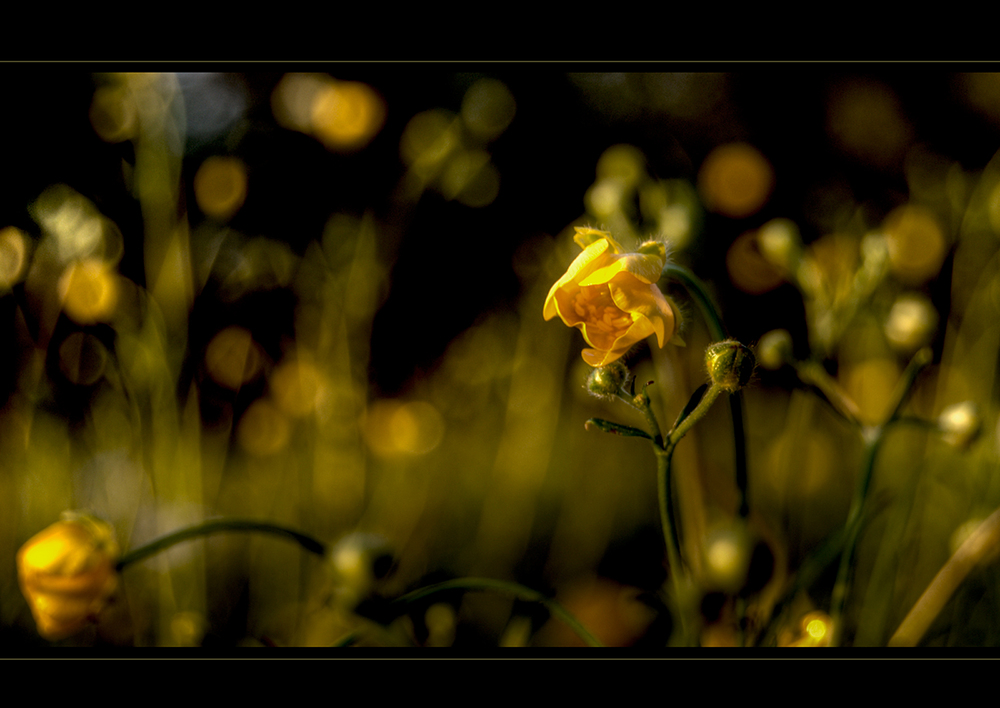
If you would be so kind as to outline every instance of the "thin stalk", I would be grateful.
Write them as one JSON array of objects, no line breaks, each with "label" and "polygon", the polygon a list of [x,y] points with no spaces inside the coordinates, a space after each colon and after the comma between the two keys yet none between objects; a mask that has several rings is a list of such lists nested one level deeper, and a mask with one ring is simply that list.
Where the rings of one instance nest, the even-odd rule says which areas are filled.
[{"label": "thin stalk", "polygon": [[841,557],[836,581],[831,598],[831,617],[833,621],[833,645],[838,646],[842,637],[842,617],[847,594],[851,561],[859,534],[861,517],[873,473],[876,455],[882,439],[882,428],[874,430],[866,444],[862,469],[848,515],[846,526],[847,539]]},{"label": "thin stalk", "polygon": [[956,590],[975,566],[995,555],[1000,542],[1000,510],[997,510],[979,526],[956,551],[940,570],[909,612],[889,641],[889,646],[915,646],[923,637],[927,630]]},{"label": "thin stalk", "polygon": [[[705,286],[688,268],[669,262],[662,271],[661,278],[666,277],[680,282],[692,298],[696,301],[706,323],[713,341],[720,341],[728,338],[722,319]],[[745,436],[742,405],[742,394],[737,392],[729,396],[729,402],[733,428],[733,439],[735,458],[735,481],[739,496],[739,512],[741,517],[746,518],[749,514],[748,489],[748,478]]]},{"label": "thin stalk", "polygon": [[918,351],[912,358],[893,392],[889,416],[882,425],[863,429],[865,441],[865,450],[863,464],[849,512],[846,527],[848,535],[839,566],[837,578],[831,600],[831,615],[834,627],[833,645],[838,646],[843,636],[843,611],[846,603],[850,565],[861,528],[860,522],[863,514],[874,469],[876,456],[887,429],[900,417],[902,408],[907,400],[918,375],[932,360],[932,352],[928,347]]},{"label": "thin stalk", "polygon": [[521,600],[540,603],[549,611],[551,615],[558,618],[573,630],[589,647],[603,647],[600,641],[559,602],[525,586],[512,582],[483,578],[469,577],[446,581],[417,589],[394,600],[392,604],[405,606],[427,596],[443,591],[457,589],[487,591],[494,591],[514,596]]},{"label": "thin stalk", "polygon": [[227,519],[206,521],[202,524],[178,530],[131,551],[120,557],[115,569],[120,571],[130,564],[140,561],[176,544],[191,539],[219,532],[236,531],[249,531],[281,536],[294,540],[307,551],[321,556],[326,554],[326,546],[321,542],[305,534],[279,525],[249,520]]}]

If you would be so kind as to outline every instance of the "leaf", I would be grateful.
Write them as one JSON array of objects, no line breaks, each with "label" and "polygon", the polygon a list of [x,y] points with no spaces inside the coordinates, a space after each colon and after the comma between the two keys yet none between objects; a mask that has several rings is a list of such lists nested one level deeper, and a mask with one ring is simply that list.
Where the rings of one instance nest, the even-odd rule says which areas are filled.
[{"label": "leaf", "polygon": [[597,418],[591,418],[585,424],[585,428],[588,430],[596,429],[604,432],[622,436],[635,437],[639,437],[652,440],[651,436],[643,430]]}]

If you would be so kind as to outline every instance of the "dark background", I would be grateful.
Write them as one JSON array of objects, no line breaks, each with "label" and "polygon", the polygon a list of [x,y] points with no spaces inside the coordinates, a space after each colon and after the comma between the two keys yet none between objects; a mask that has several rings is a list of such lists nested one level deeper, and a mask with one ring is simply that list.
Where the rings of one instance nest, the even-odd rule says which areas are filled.
[{"label": "dark background", "polygon": [[[251,177],[248,200],[231,225],[249,236],[265,236],[287,242],[298,252],[321,235],[325,220],[336,211],[361,214],[369,210],[390,226],[395,252],[390,294],[374,321],[371,384],[384,395],[394,394],[438,359],[448,342],[488,309],[514,306],[521,289],[510,263],[516,248],[530,238],[558,233],[584,212],[583,195],[594,180],[596,159],[611,145],[629,142],[644,151],[654,177],[695,179],[698,167],[712,147],[735,139],[755,145],[771,161],[778,179],[772,198],[762,211],[742,221],[709,215],[704,230],[711,235],[685,255],[699,274],[718,283],[735,336],[755,337],[770,326],[761,311],[725,288],[723,249],[740,233],[778,215],[797,221],[807,242],[821,235],[823,225],[812,221],[812,196],[826,188],[846,189],[876,212],[886,212],[907,198],[902,165],[874,167],[839,151],[826,132],[825,113],[831,89],[847,79],[871,78],[893,89],[918,141],[972,171],[984,167],[1000,144],[1000,130],[956,96],[954,74],[933,65],[736,65],[725,83],[725,92],[712,115],[686,119],[643,107],[642,96],[633,96],[633,109],[609,110],[607,106],[622,106],[613,81],[600,101],[581,87],[601,84],[569,75],[595,66],[495,64],[489,65],[405,64],[332,64],[224,74],[222,80],[247,102],[244,117],[227,132],[188,136],[184,173],[188,183],[202,160],[210,154],[233,153],[245,160]],[[0,161],[4,176],[0,225],[15,225],[36,237],[39,233],[26,208],[46,186],[63,181],[88,197],[120,227],[127,240],[122,272],[142,285],[141,248],[142,222],[137,203],[123,186],[121,161],[132,159],[130,143],[106,144],[95,135],[87,117],[96,78],[79,65],[1,65],[6,108],[0,113]],[[404,170],[398,148],[403,127],[415,114],[434,107],[457,111],[467,87],[484,75],[502,80],[518,105],[512,124],[489,148],[502,180],[498,198],[486,208],[468,208],[430,191],[405,215],[393,201],[393,192]],[[384,97],[388,108],[386,124],[368,147],[354,155],[332,154],[313,138],[278,127],[271,113],[270,95],[285,70],[324,71],[338,79],[366,81]],[[289,324],[282,314],[295,303],[279,300],[274,306],[275,327]],[[653,65],[651,69],[688,71],[700,67]],[[782,290],[768,297],[783,301]],[[187,208],[197,217],[193,198]]]}]

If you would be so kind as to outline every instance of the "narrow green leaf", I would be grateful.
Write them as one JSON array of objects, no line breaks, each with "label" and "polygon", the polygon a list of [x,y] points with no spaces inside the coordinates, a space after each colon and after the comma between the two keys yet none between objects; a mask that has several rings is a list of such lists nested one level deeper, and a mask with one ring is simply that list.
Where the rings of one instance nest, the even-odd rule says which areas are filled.
[{"label": "narrow green leaf", "polygon": [[639,437],[652,440],[653,438],[646,432],[640,429],[596,418],[591,418],[585,424],[585,428],[588,430],[596,429],[604,432],[622,436]]}]

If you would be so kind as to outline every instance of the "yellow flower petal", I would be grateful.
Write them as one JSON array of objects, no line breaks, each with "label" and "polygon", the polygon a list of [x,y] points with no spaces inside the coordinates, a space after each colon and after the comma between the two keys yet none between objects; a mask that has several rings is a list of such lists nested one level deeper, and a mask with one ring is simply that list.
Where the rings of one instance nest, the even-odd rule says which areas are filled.
[{"label": "yellow flower petal", "polygon": [[99,520],[79,515],[70,515],[29,539],[19,551],[16,559],[19,583],[35,619],[40,634],[50,640],[68,636],[85,627],[100,610],[115,588],[117,576],[114,570],[119,551],[110,526]]},{"label": "yellow flower petal", "polygon": [[649,321],[657,337],[658,344],[662,347],[666,339],[674,334],[675,323],[674,311],[657,287],[649,285],[642,287],[630,281],[630,274],[623,274],[608,284],[612,298],[619,308],[635,317],[639,316]]},{"label": "yellow flower petal", "polygon": [[636,253],[614,256],[615,260],[605,266],[596,269],[579,283],[584,286],[606,283],[619,273],[627,272],[647,284],[656,283],[660,278],[664,264],[664,260],[654,255]]},{"label": "yellow flower petal", "polygon": [[590,366],[604,366],[620,358],[634,345],[654,333],[661,348],[675,334],[679,323],[675,309],[663,295],[657,286],[666,258],[666,248],[658,242],[648,242],[636,253],[627,252],[607,234],[593,229],[577,228],[576,241],[584,250],[549,291],[543,309],[545,320],[559,316],[567,326],[579,328],[590,349],[583,350],[583,358]]},{"label": "yellow flower petal", "polygon": [[588,227],[574,227],[575,231],[574,240],[583,250],[593,243],[600,240],[604,240],[608,242],[615,253],[620,253],[624,252],[624,248],[613,238],[609,232],[602,231]]}]

